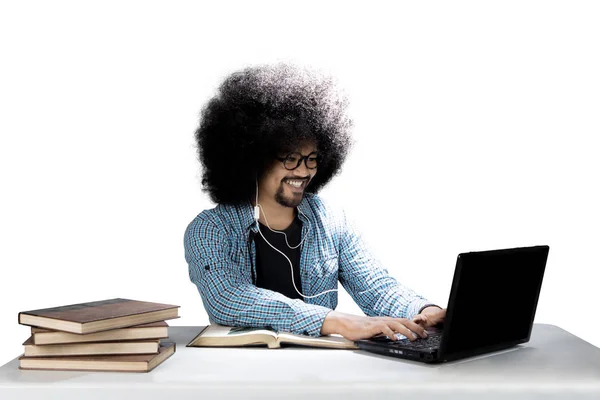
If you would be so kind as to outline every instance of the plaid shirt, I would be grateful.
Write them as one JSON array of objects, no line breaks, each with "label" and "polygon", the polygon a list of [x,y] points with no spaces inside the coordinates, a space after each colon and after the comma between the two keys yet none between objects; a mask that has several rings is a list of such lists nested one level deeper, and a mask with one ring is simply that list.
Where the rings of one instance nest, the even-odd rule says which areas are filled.
[{"label": "plaid shirt", "polygon": [[[313,298],[302,300],[289,298],[277,292],[256,287],[256,254],[253,237],[258,233],[253,207],[250,203],[240,205],[218,205],[199,214],[187,227],[184,238],[185,256],[189,266],[189,277],[197,287],[211,322],[229,326],[266,327],[279,331],[318,336],[326,315],[337,306],[337,292],[332,292]],[[307,296],[314,295],[330,289],[337,289],[339,281],[366,315],[411,318],[431,303],[408,288],[398,283],[387,271],[367,250],[360,236],[346,218],[342,211],[332,209],[317,195],[307,193],[298,207],[302,213],[298,213],[302,225],[302,237],[306,238],[301,247],[300,270],[302,287],[300,291]],[[287,268],[288,264],[282,260],[282,267]]]}]

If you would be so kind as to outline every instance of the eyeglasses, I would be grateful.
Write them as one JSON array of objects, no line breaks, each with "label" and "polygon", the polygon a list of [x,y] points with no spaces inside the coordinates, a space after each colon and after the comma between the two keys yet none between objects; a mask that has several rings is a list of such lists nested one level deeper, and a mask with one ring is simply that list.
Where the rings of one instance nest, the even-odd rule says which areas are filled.
[{"label": "eyeglasses", "polygon": [[286,157],[277,157],[277,159],[283,162],[284,167],[288,170],[294,170],[299,167],[303,160],[308,169],[316,169],[318,162],[318,156],[316,152],[313,152],[306,156],[301,156],[303,155],[299,153],[296,152],[288,154]]}]

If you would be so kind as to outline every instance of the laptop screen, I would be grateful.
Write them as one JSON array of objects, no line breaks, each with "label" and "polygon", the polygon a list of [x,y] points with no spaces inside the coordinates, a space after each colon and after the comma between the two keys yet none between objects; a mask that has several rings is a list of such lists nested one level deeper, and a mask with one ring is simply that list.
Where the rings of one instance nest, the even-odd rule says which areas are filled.
[{"label": "laptop screen", "polygon": [[456,273],[460,275],[457,283],[455,275],[449,306],[454,302],[451,318],[448,318],[448,336],[445,340],[445,354],[457,353],[485,347],[528,339],[534,317],[548,254],[548,246],[535,247],[467,253],[460,254]]}]

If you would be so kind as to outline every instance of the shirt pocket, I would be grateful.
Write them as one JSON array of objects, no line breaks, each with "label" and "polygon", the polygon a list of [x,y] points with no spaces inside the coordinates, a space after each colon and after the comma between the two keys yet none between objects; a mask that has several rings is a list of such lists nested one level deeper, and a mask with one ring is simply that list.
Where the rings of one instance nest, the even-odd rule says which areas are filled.
[{"label": "shirt pocket", "polygon": [[320,279],[334,277],[337,282],[338,271],[339,269],[338,258],[337,254],[328,258],[316,260],[314,269],[313,273]]}]

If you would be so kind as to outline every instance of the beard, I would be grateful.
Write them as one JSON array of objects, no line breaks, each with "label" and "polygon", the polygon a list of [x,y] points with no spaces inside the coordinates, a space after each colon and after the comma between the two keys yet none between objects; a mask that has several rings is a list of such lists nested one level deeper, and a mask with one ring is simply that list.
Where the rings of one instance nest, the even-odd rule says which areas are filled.
[{"label": "beard", "polygon": [[294,194],[290,197],[286,197],[284,193],[284,186],[283,188],[284,183],[282,182],[275,195],[275,199],[277,203],[286,207],[294,208],[298,206],[301,202],[303,198],[303,192],[299,194]]}]

